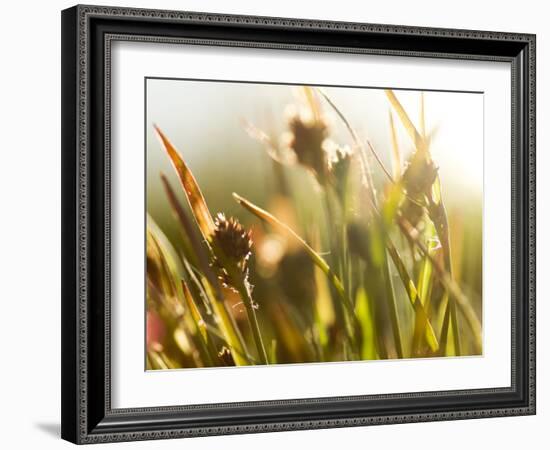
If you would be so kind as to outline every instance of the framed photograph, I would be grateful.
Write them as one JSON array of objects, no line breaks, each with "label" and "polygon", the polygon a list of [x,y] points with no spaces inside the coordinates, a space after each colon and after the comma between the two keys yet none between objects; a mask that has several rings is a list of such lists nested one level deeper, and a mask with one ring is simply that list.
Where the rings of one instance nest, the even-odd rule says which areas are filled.
[{"label": "framed photograph", "polygon": [[62,12],[62,437],[76,444],[535,414],[535,35],[89,6],[76,6]]}]

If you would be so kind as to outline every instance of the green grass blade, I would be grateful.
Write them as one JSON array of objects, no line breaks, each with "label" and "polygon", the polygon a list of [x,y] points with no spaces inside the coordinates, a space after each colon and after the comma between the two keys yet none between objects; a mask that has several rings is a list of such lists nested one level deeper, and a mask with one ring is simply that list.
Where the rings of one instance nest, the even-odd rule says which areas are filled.
[{"label": "green grass blade", "polygon": [[[428,213],[435,226],[443,252],[445,269],[452,279],[453,275],[448,218],[441,191],[441,184],[438,176],[432,186],[432,198],[429,203],[428,208]],[[461,356],[461,351],[460,336],[456,308],[456,299],[450,298],[447,306],[450,310],[450,325],[453,329],[453,339],[456,356]]]},{"label": "green grass blade", "polygon": [[378,359],[378,355],[376,349],[376,325],[366,291],[362,288],[359,288],[356,295],[355,308],[356,314],[361,324],[363,331],[363,339],[361,353],[361,359],[368,360]]},{"label": "green grass blade", "polygon": [[293,230],[290,227],[279,220],[271,214],[235,193],[232,194],[237,203],[239,204],[263,221],[278,229],[282,230],[296,241],[307,253],[313,263],[323,271],[340,295],[345,297],[344,287],[339,279],[334,273],[326,261],[312,248]]},{"label": "green grass blade", "polygon": [[393,90],[388,89],[384,91],[390,103],[396,112],[409,136],[414,144],[416,149],[421,151],[425,151],[426,149],[425,141],[416,128],[405,110],[402,105],[394,94]]},{"label": "green grass blade", "polygon": [[[402,259],[398,251],[388,235],[383,238],[380,236],[376,239],[371,239],[369,249],[362,249],[363,257],[368,260],[366,252],[384,255],[383,251],[387,250],[397,271],[414,311],[419,323],[425,330],[425,339],[431,350],[435,352],[439,347],[438,339],[428,317],[427,313],[422,303],[415,285],[409,274],[405,264]],[[384,222],[385,226],[389,226],[395,216],[396,207],[392,206],[389,210],[385,210],[382,219]],[[377,242],[384,240],[385,246],[381,250],[374,252]],[[371,227],[371,233],[375,230],[383,227]],[[400,189],[396,184],[394,190],[398,193]],[[360,250],[360,246],[356,246],[356,250]],[[384,206],[386,209],[388,202]],[[361,241],[357,238],[357,242]]]},{"label": "green grass blade", "polygon": [[162,358],[162,357],[158,352],[154,351],[148,351],[148,355],[147,353],[149,363],[152,370],[168,370],[172,368],[174,368],[169,366],[168,361]]},{"label": "green grass blade", "polygon": [[359,325],[355,316],[353,306],[345,291],[343,284],[328,264],[309,244],[287,225],[282,222],[271,214],[235,193],[233,193],[233,197],[239,204],[263,221],[275,228],[281,230],[297,242],[306,252],[312,261],[326,276],[335,289],[343,303],[348,313],[348,319],[355,324],[349,324],[352,336],[355,330]]},{"label": "green grass blade", "polygon": [[392,162],[393,176],[395,180],[399,180],[401,176],[402,165],[402,161],[401,154],[398,142],[397,135],[393,118],[393,114],[391,110],[389,112],[389,117],[390,131],[392,147]]},{"label": "green grass blade", "polygon": [[444,298],[445,304],[444,314],[441,328],[440,337],[441,348],[440,349],[440,355],[443,356],[446,354],[448,343],[448,338],[451,326],[450,323],[450,318],[449,297],[447,293],[446,293]]},{"label": "green grass blade", "polygon": [[425,103],[424,92],[420,92],[420,132],[423,139],[426,139],[426,132],[425,111]]},{"label": "green grass blade", "polygon": [[181,285],[188,310],[192,319],[192,323],[198,335],[198,339],[200,344],[200,350],[205,361],[210,366],[215,366],[214,361],[217,361],[217,353],[208,333],[205,322],[198,308],[191,292],[185,281],[182,280]]},{"label": "green grass blade", "polygon": [[449,294],[451,298],[460,309],[465,319],[473,334],[475,350],[477,354],[481,354],[482,348],[482,334],[481,323],[468,298],[454,281],[445,268],[439,261],[432,256],[422,242],[417,237],[415,228],[407,221],[401,218],[397,221],[399,226],[406,238],[420,250],[423,255],[428,257],[437,276]]},{"label": "green grass blade", "polygon": [[243,339],[236,325],[228,311],[225,302],[217,300],[207,280],[203,277],[202,282],[204,287],[209,296],[213,299],[212,305],[214,316],[218,322],[217,324],[220,328],[224,337],[230,349],[235,349],[232,353],[233,359],[238,366],[254,364],[255,363],[244,355],[248,355]]},{"label": "green grass blade", "polygon": [[394,341],[398,359],[404,357],[401,333],[401,328],[400,326],[396,300],[391,271],[386,255],[384,255],[383,273],[385,278],[385,284],[387,298],[389,299],[389,309]]},{"label": "green grass blade", "polygon": [[405,289],[412,305],[417,319],[424,329],[426,341],[432,351],[435,352],[438,350],[439,346],[438,340],[434,331],[415,285],[408,272],[406,267],[393,243],[388,238],[387,245],[388,251]]},{"label": "green grass blade", "polygon": [[276,364],[277,362],[277,340],[275,339],[273,339],[271,343],[270,349],[269,352],[269,358],[270,364]]},{"label": "green grass blade", "polygon": [[[420,270],[417,282],[419,297],[425,311],[430,311],[431,297],[433,276],[432,275],[433,272],[430,260],[425,256],[420,263]],[[422,355],[421,342],[421,338],[424,327],[422,323],[418,320],[416,320],[413,336],[413,354]],[[425,235],[429,239],[436,239],[436,234],[433,225],[430,221],[427,221]],[[429,246],[428,251],[433,252],[434,250]],[[435,353],[438,349],[430,348]]]}]

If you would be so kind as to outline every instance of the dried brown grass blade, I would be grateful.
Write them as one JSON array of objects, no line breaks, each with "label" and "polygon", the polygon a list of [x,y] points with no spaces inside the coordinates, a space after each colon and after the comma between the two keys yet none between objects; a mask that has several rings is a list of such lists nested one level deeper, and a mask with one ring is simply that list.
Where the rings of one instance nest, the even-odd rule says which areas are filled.
[{"label": "dried brown grass blade", "polygon": [[196,221],[205,239],[210,241],[215,229],[214,222],[207,206],[203,195],[191,171],[179,153],[173,145],[160,129],[157,125],[153,125],[161,144],[168,155],[177,173]]},{"label": "dried brown grass blade", "polygon": [[201,271],[218,293],[219,289],[217,279],[210,267],[209,260],[206,247],[200,242],[199,237],[195,230],[192,226],[192,222],[185,213],[183,208],[169,182],[167,178],[164,174],[161,174],[161,180],[170,205],[179,222],[182,227],[182,230],[189,240]]}]

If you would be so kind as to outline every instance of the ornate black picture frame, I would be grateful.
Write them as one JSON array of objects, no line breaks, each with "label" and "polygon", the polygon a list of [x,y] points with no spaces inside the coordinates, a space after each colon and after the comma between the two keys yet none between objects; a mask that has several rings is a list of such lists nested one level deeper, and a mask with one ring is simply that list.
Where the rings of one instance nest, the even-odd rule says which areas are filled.
[{"label": "ornate black picture frame", "polygon": [[[535,35],[522,34],[242,16],[90,6],[76,6],[62,12],[62,437],[78,444],[321,428],[535,414]],[[512,208],[511,213],[512,233],[512,361],[511,386],[502,388],[268,401],[205,405],[117,409],[111,408],[110,299],[110,115],[110,45],[115,40],[138,40],[162,43],[193,42],[198,44],[357,53],[510,62],[512,69],[512,174]]]}]

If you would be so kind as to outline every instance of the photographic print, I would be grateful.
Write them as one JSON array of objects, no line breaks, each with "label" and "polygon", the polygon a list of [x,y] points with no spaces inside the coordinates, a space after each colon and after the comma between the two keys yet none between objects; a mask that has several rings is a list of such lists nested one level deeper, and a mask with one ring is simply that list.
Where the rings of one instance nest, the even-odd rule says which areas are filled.
[{"label": "photographic print", "polygon": [[147,178],[146,257],[146,369],[166,369],[482,355],[482,246],[483,94],[476,92],[441,92],[358,87],[315,86],[171,79],[146,79]]}]

